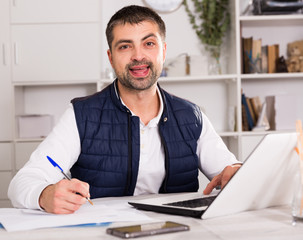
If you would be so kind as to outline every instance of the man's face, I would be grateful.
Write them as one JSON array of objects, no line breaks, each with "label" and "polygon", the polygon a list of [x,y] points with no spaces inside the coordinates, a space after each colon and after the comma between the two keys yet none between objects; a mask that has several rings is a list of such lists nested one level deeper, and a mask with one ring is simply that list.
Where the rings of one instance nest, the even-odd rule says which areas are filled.
[{"label": "man's face", "polygon": [[114,27],[113,32],[114,38],[112,44],[112,51],[108,50],[108,56],[112,66],[114,69],[119,81],[122,85],[130,90],[144,90],[148,89],[155,84],[160,75],[162,70],[166,52],[166,45],[162,40],[158,30],[158,26],[152,22],[146,21],[140,22],[142,23],[132,25],[128,23],[124,25],[118,25]]}]

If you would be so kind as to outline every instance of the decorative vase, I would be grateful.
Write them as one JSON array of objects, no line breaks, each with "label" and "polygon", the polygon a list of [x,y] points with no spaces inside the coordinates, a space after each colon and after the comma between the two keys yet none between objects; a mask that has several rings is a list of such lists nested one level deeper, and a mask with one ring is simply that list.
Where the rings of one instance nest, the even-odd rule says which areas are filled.
[{"label": "decorative vase", "polygon": [[211,75],[221,75],[222,73],[222,66],[220,60],[220,50],[221,50],[219,46],[208,46],[210,45],[206,46],[206,50],[209,52],[208,65],[208,74]]}]

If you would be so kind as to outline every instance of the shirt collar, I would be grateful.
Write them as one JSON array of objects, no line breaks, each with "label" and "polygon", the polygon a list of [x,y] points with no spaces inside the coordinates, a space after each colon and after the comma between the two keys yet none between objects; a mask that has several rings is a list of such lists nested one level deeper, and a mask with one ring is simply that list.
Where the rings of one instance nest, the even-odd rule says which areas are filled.
[{"label": "shirt collar", "polygon": [[[151,119],[149,123],[148,122],[148,126],[153,127],[157,126],[163,112],[163,101],[162,96],[160,92],[158,85],[157,88],[157,94],[160,102],[160,106],[158,114],[155,118]],[[121,102],[124,106],[128,108],[132,115],[133,116],[137,116],[126,106],[121,97],[119,97],[118,92],[116,88],[116,85],[115,87],[115,91],[118,98],[120,98]],[[144,125],[141,121],[140,119],[141,126],[142,125]]]}]

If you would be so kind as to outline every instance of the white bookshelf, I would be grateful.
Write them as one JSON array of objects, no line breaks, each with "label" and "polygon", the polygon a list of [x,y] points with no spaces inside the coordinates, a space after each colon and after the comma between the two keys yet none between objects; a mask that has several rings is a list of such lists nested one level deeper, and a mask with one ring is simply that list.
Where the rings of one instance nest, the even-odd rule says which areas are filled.
[{"label": "white bookshelf", "polygon": [[[273,15],[253,15],[250,11],[245,15],[241,14],[249,2],[248,0],[237,0],[236,5],[237,45],[237,55],[242,54],[241,43],[240,41],[242,37],[253,37],[253,39],[262,39],[262,45],[268,45],[279,44],[279,55],[287,59],[287,44],[294,41],[303,40],[303,14]],[[289,95],[298,96],[299,101],[303,104],[303,96],[302,92],[303,86],[303,73],[285,73],[259,74],[242,74],[241,69],[241,55],[238,58],[238,74],[240,79],[241,87],[248,98],[249,97],[259,96],[263,102],[266,96],[277,95]],[[256,145],[261,138],[266,134],[273,132],[295,131],[295,121],[292,129],[270,131],[256,132],[244,132],[240,131],[240,156],[241,154],[243,159],[248,153],[247,148],[250,144]],[[297,111],[297,117],[303,120],[303,109],[300,107]],[[293,106],[289,106],[291,109]]]}]

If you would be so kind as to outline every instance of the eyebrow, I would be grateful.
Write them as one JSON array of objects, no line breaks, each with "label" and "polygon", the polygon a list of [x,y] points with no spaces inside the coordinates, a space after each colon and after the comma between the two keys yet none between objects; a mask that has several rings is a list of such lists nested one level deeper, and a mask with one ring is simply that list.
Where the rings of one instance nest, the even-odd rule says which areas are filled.
[{"label": "eyebrow", "polygon": [[[114,47],[116,47],[120,44],[125,43],[133,43],[133,41],[131,40],[126,39],[123,39],[119,40],[119,41],[115,43]],[[151,33],[147,35],[140,40],[143,41],[151,37],[157,38],[157,36],[153,33]]]}]

